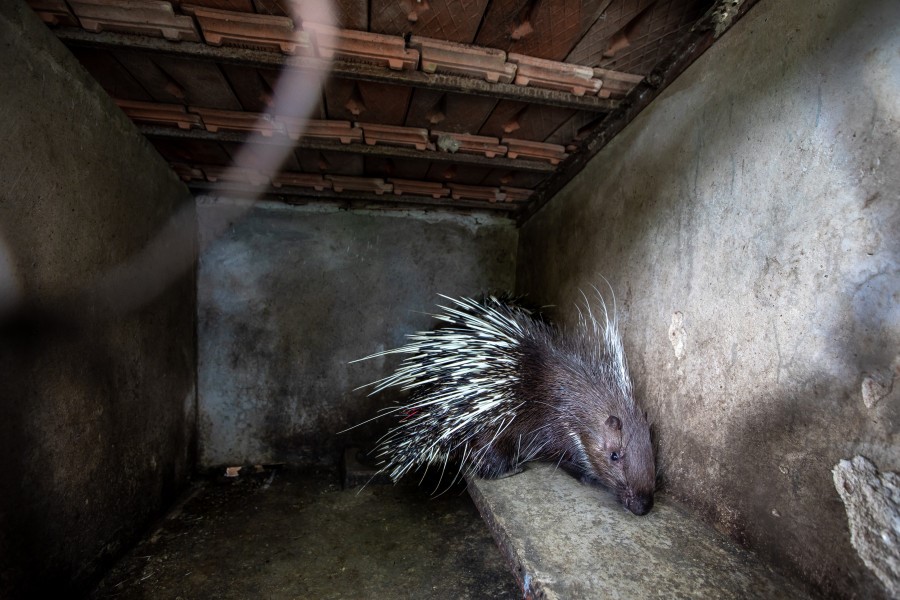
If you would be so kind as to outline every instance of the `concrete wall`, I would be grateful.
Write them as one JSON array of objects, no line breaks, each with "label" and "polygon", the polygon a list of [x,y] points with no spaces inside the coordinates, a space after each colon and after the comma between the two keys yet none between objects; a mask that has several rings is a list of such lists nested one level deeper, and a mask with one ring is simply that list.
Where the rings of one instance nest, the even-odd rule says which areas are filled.
[{"label": "concrete wall", "polygon": [[845,511],[830,474],[838,460],[863,454],[883,471],[900,471],[900,143],[900,4],[893,0],[824,0],[816,3],[764,0],[672,85],[521,231],[516,286],[541,301],[560,305],[563,319],[573,319],[576,291],[610,278],[623,311],[625,343],[636,385],[655,422],[666,485],[725,530],[779,566],[804,577],[825,593],[861,598],[887,595],[852,548]]},{"label": "concrete wall", "polygon": [[[267,205],[254,208],[200,257],[198,291],[199,370],[198,375],[200,463],[205,466],[273,462],[314,462],[334,464],[344,446],[356,444],[368,447],[389,424],[386,420],[336,436],[339,431],[368,419],[393,399],[388,394],[370,398],[355,388],[385,376],[397,362],[384,358],[349,365],[352,360],[405,343],[403,335],[434,325],[428,314],[439,300],[438,294],[475,295],[490,289],[513,289],[517,232],[510,222],[475,216],[434,216],[423,213],[367,214]],[[232,211],[227,201],[207,201],[199,205],[201,243],[206,245],[205,232],[221,228],[219,221]]]},{"label": "concrete wall", "polygon": [[[194,278],[192,270],[176,276],[177,282],[158,296],[128,297],[139,310],[126,313],[116,294],[83,296],[83,291],[141,248],[179,206],[184,223],[196,222],[189,193],[123,115],[23,1],[0,2],[0,226],[0,453],[3,463],[0,496],[0,598],[73,597],[171,503],[183,486],[192,463],[195,363]],[[158,275],[153,264],[145,264],[135,276],[144,282]],[[192,241],[187,247],[169,246],[170,251],[191,257]],[[127,279],[127,269],[114,271]]]}]

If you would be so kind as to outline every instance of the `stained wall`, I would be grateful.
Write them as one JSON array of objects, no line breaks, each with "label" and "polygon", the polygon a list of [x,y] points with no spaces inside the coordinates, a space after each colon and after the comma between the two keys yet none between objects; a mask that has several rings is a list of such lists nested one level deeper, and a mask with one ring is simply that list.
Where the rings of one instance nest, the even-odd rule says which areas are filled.
[{"label": "stained wall", "polygon": [[[370,354],[402,345],[406,334],[435,326],[431,316],[440,294],[474,296],[490,290],[508,290],[513,288],[517,232],[511,221],[479,215],[454,216],[412,211],[395,213],[349,212],[328,208],[259,204],[231,225],[221,223],[233,213],[233,200],[206,198],[199,205],[201,244],[208,247],[200,258],[198,288],[199,361],[198,366],[200,464],[205,467],[279,462],[335,465],[347,445],[368,448],[389,422],[376,422],[339,435],[341,431],[370,418],[397,398],[389,394],[370,397],[357,388],[385,376],[397,363],[395,356],[351,363]],[[226,234],[212,242],[205,237],[207,232],[225,230]]]},{"label": "stained wall", "polygon": [[[69,597],[84,589],[174,501],[185,485],[193,462],[195,397],[195,281],[192,263],[195,241],[195,213],[191,195],[131,123],[24,2],[0,2],[0,146],[0,453],[4,464],[0,492],[0,598]],[[172,254],[186,260],[165,261]]]},{"label": "stained wall", "polygon": [[774,564],[811,582],[823,593],[853,597],[886,597],[885,591],[851,546],[847,514],[833,483],[832,468],[841,460],[864,455],[882,471],[900,471],[900,102],[900,4],[884,0],[828,0],[815,3],[763,0],[593,159],[592,163],[521,230],[516,286],[542,302],[559,305],[558,318],[573,321],[578,291],[609,279],[616,293],[630,364],[639,394],[655,423],[664,487]]}]

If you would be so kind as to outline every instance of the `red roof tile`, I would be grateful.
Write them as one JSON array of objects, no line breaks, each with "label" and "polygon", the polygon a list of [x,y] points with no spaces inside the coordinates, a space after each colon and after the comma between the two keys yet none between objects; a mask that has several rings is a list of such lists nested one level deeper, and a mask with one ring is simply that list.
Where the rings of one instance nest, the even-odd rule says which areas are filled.
[{"label": "red roof tile", "polygon": [[323,58],[335,58],[384,66],[394,70],[414,70],[418,67],[419,55],[417,50],[407,49],[402,37],[379,34],[339,28],[313,23],[304,23],[304,30],[312,35],[317,54]]},{"label": "red roof tile", "polygon": [[507,62],[506,53],[500,50],[478,47],[423,37],[411,37],[410,46],[418,49],[421,55],[421,70],[428,73],[448,73],[476,77],[492,83],[510,83],[516,74],[516,65]]},{"label": "red roof tile", "polygon": [[593,78],[594,73],[590,67],[586,67],[511,53],[508,57],[509,61],[518,65],[515,79],[515,83],[521,85],[531,85],[537,87],[567,91],[577,96],[597,93],[601,86],[601,82]]},{"label": "red roof tile", "polygon": [[182,10],[195,16],[200,25],[205,41],[214,46],[224,45],[280,52],[286,54],[307,54],[312,52],[308,34],[303,31],[295,30],[292,18],[286,17],[220,10],[191,5],[182,5]]},{"label": "red roof tile", "polygon": [[162,37],[170,40],[199,41],[200,37],[191,18],[183,15],[176,15],[170,2],[158,0],[70,0],[69,3],[84,29],[95,32],[106,31],[114,31]]}]

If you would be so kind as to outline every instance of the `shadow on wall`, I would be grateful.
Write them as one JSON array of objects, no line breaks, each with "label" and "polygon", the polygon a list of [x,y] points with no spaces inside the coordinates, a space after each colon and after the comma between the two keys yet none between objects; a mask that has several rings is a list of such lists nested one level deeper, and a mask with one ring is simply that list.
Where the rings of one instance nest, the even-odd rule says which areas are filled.
[{"label": "shadow on wall", "polygon": [[[578,288],[607,276],[630,313],[622,324],[638,394],[646,398],[658,430],[665,484],[727,531],[785,569],[801,573],[826,594],[885,594],[850,546],[845,510],[832,484],[831,468],[840,460],[861,452],[884,469],[897,469],[898,385],[872,409],[860,399],[864,376],[875,372],[887,389],[894,374],[900,339],[900,218],[896,196],[900,160],[895,99],[900,88],[890,65],[896,65],[896,3],[879,2],[821,5],[812,16],[801,6],[760,2],[736,28],[676,82],[595,159],[596,171],[585,171],[525,228],[518,288],[550,296],[572,316]],[[785,29],[780,52],[754,45],[762,26]],[[675,312],[683,314],[684,346],[676,358],[666,330]]]},{"label": "shadow on wall", "polygon": [[[159,341],[159,331],[169,327],[192,328],[192,316],[178,307],[193,296],[191,276],[134,316],[110,320],[62,321],[48,315],[19,313],[15,319],[4,319],[0,339],[0,360],[4,373],[0,404],[4,409],[0,430],[0,452],[5,458],[6,471],[0,487],[0,596],[13,598],[76,593],[90,588],[95,578],[142,529],[182,488],[192,464],[193,432],[192,414],[186,412],[193,399],[193,355],[179,340]],[[131,506],[133,511],[122,515],[122,506]]]}]

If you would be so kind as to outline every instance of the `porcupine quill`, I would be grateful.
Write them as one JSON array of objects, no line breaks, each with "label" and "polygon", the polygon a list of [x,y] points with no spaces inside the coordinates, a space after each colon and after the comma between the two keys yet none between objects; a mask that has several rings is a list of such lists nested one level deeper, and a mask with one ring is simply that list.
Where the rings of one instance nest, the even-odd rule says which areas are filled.
[{"label": "porcupine quill", "polygon": [[439,467],[442,479],[449,464],[457,468],[451,486],[461,475],[496,478],[521,472],[523,463],[534,460],[554,461],[580,477],[583,482],[607,487],[629,511],[642,516],[651,510],[656,477],[654,456],[647,416],[636,403],[615,315],[611,317],[598,291],[602,320],[595,318],[588,299],[573,332],[560,331],[507,296],[489,296],[480,301],[442,296],[450,303],[434,316],[442,324],[437,329],[410,334],[406,345],[365,357],[361,360],[395,354],[406,356],[394,373],[373,383],[373,395],[392,387],[411,394],[406,404],[382,410],[382,415],[400,413],[400,421],[379,440],[374,451],[381,471],[396,481],[417,468]]}]

